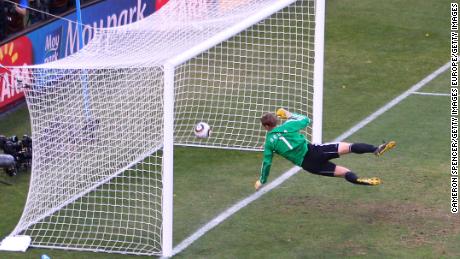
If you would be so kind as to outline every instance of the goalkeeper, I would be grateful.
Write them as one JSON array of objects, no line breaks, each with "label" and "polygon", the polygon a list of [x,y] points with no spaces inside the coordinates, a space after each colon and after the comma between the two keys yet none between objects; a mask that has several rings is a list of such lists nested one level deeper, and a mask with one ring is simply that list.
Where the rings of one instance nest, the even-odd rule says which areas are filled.
[{"label": "goalkeeper", "polygon": [[[394,141],[387,142],[377,147],[373,145],[362,143],[351,143],[341,142],[317,145],[310,144],[300,130],[306,127],[311,123],[310,119],[306,116],[290,112],[282,108],[277,110],[276,115],[272,113],[266,113],[260,118],[262,126],[267,130],[263,156],[263,162],[259,178],[255,184],[255,189],[258,190],[266,183],[269,175],[273,154],[276,153],[287,159],[298,166],[311,173],[324,176],[334,177],[343,177],[348,181],[354,184],[367,185],[378,185],[382,182],[378,177],[368,178],[360,178],[353,172],[345,167],[334,164],[330,160],[345,154],[352,153],[362,154],[365,153],[373,153],[377,156],[379,156],[396,145]],[[284,123],[278,126],[278,120],[277,116],[283,119],[287,119]]]}]

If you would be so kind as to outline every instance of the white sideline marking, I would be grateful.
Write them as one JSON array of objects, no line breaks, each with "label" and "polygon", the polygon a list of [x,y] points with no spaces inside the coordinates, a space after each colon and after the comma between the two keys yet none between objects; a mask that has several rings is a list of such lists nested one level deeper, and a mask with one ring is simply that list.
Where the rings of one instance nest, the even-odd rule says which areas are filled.
[{"label": "white sideline marking", "polygon": [[[278,186],[295,174],[300,171],[300,167],[295,166],[253,194],[240,201],[223,212],[203,226],[176,246],[173,250],[172,256],[178,254],[206,233],[241,209]],[[425,85],[450,67],[450,62],[448,62],[403,93],[367,117],[331,142],[337,142],[345,139],[356,132],[388,110],[403,100],[411,94]]]},{"label": "white sideline marking", "polygon": [[413,92],[412,94],[420,95],[435,96],[449,96],[452,94],[446,93],[436,93],[420,92]]},{"label": "white sideline marking", "polygon": [[450,61],[417,83],[407,90],[370,115],[354,126],[344,133],[338,137],[336,139],[334,142],[340,141],[345,139],[353,134],[357,131],[362,128],[381,115],[409,96],[409,95],[418,90],[445,71],[450,67]]}]

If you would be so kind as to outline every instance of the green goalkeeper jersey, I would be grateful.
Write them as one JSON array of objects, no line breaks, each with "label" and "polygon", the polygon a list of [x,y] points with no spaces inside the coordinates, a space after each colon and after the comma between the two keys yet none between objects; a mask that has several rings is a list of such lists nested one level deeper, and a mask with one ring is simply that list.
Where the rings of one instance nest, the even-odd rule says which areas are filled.
[{"label": "green goalkeeper jersey", "polygon": [[299,131],[310,124],[310,119],[304,115],[293,113],[287,121],[268,132],[267,131],[264,148],[263,161],[259,179],[262,184],[266,183],[272,163],[273,153],[276,153],[287,159],[296,165],[301,166],[305,155],[308,150],[308,142],[304,135]]}]

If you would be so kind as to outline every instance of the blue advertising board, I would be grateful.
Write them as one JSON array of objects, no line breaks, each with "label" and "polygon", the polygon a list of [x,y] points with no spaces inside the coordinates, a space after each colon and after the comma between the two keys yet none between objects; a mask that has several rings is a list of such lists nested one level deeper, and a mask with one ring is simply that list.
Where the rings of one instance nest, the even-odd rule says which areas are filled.
[{"label": "blue advertising board", "polygon": [[[94,29],[120,26],[138,21],[153,13],[155,8],[155,0],[116,0],[99,2],[88,7],[82,12],[83,32],[83,43],[86,44],[94,35]],[[34,60],[35,64],[43,63],[53,61],[72,54],[78,51],[80,38],[78,32],[76,20],[76,13],[65,16],[66,20],[60,19],[46,25],[37,30],[31,32],[26,35],[31,41],[33,46]]]}]

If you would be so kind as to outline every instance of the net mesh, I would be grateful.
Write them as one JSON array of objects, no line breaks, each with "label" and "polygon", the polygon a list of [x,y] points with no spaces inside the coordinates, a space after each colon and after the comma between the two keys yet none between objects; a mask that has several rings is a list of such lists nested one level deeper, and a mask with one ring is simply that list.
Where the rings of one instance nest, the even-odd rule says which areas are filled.
[{"label": "net mesh", "polygon": [[[311,115],[313,99],[313,62],[314,52],[313,41],[315,21],[312,13],[314,7],[312,1],[300,1],[282,11],[238,34],[179,67],[176,74],[176,116],[175,139],[178,144],[211,146],[253,150],[261,150],[265,133],[258,120],[264,112],[273,112],[280,107],[286,107],[292,111]],[[202,120],[212,126],[212,139],[196,139],[191,132],[193,125]]]},{"label": "net mesh", "polygon": [[[32,246],[95,251],[154,255],[162,252],[162,168],[164,63],[281,0],[194,0],[171,0],[162,9],[141,21],[121,27],[98,30],[90,43],[76,54],[54,62],[30,67],[28,77],[22,80],[29,83],[26,96],[31,118],[34,145],[31,183],[27,202],[21,219],[12,234],[26,234],[32,236]],[[299,0],[176,67],[174,78],[175,103],[174,144],[246,150],[261,150],[265,133],[260,126],[259,117],[265,112],[272,112],[279,107],[286,107],[291,111],[311,115],[313,102],[314,17],[314,0]],[[200,121],[206,121],[213,129],[211,139],[196,139],[193,134],[193,126]]]}]

